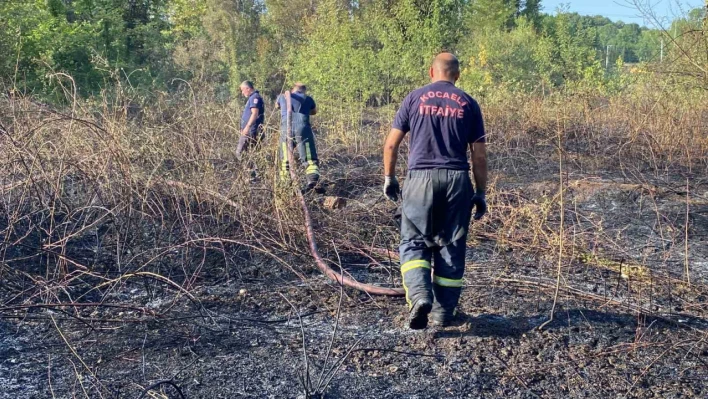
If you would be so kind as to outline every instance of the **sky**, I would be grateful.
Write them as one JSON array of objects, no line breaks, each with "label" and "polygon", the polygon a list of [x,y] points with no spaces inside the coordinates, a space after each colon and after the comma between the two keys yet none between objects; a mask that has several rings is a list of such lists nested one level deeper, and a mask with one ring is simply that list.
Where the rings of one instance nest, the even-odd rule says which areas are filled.
[{"label": "sky", "polygon": [[582,15],[600,15],[605,16],[614,21],[623,21],[627,23],[635,23],[649,27],[655,27],[656,23],[643,17],[643,13],[632,3],[640,4],[645,10],[647,5],[650,5],[657,17],[661,20],[665,20],[665,26],[668,26],[671,20],[686,13],[690,9],[704,6],[704,0],[541,0],[542,10],[544,13],[554,14],[560,5],[569,5],[569,11],[578,13]]}]

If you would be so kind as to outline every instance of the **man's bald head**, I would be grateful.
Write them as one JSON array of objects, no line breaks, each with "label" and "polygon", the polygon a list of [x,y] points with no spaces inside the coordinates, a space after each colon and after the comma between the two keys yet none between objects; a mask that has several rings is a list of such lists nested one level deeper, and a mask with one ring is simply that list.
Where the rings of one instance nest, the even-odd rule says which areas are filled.
[{"label": "man's bald head", "polygon": [[430,69],[430,76],[433,81],[446,80],[454,83],[459,78],[460,72],[459,61],[452,53],[441,53],[436,56]]}]

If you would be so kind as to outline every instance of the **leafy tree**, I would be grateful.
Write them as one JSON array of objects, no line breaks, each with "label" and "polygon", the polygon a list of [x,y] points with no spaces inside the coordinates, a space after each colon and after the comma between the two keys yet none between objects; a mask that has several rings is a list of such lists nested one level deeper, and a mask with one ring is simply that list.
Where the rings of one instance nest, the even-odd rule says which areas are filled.
[{"label": "leafy tree", "polygon": [[636,54],[639,62],[644,62],[659,61],[661,44],[661,33],[656,30],[643,30],[639,39],[636,45]]},{"label": "leafy tree", "polygon": [[353,10],[342,6],[337,0],[323,0],[318,5],[316,13],[307,25],[304,43],[295,54],[291,52],[288,73],[292,79],[308,81],[320,96],[325,96],[337,101],[344,101],[384,103],[393,100],[398,101],[413,86],[421,84],[426,81],[425,71],[435,53],[444,50],[453,50],[463,32],[460,16],[464,3],[458,0],[436,0],[425,2],[414,0],[371,0],[366,3],[366,7]]},{"label": "leafy tree", "polygon": [[490,31],[478,38],[462,59],[464,67],[462,71],[460,85],[475,96],[493,96],[499,91],[516,91],[531,92],[539,88],[540,78],[538,66],[534,56],[534,50],[540,40],[531,22],[523,17],[516,20],[517,27],[510,31],[502,30]]},{"label": "leafy tree", "polygon": [[294,80],[302,80],[313,86],[313,92],[324,95],[334,101],[365,101],[372,93],[375,84],[370,66],[374,64],[371,52],[359,45],[360,27],[357,20],[350,18],[347,10],[339,7],[336,0],[323,0],[319,4],[316,12],[306,28],[306,43],[296,52],[291,53],[288,71]]},{"label": "leafy tree", "polygon": [[329,103],[382,104],[399,101],[412,87],[427,83],[426,70],[434,54],[444,50],[458,53],[464,65],[462,85],[481,95],[492,95],[500,91],[546,92],[560,88],[621,87],[626,83],[617,77],[621,71],[612,68],[604,74],[602,66],[609,48],[612,65],[657,61],[662,38],[665,44],[665,60],[661,69],[676,76],[708,81],[706,69],[705,9],[697,9],[674,22],[668,33],[614,21],[602,16],[586,16],[562,11],[553,16],[539,13],[540,0],[89,0],[27,0],[0,2],[0,84],[59,101],[65,95],[58,83],[67,84],[70,76],[78,95],[95,95],[120,82],[120,88],[132,87],[150,94],[155,88],[169,89],[177,76],[210,93],[239,96],[238,86],[243,79],[254,80],[265,95],[275,95],[294,80],[305,80],[322,100]]},{"label": "leafy tree", "polygon": [[670,35],[664,35],[665,40],[671,44],[667,47],[668,56],[659,70],[672,75],[679,81],[687,81],[692,85],[708,90],[708,42],[708,7],[691,10],[686,17],[675,20],[672,24]]},{"label": "leafy tree", "polygon": [[519,2],[514,0],[476,0],[470,4],[467,20],[467,27],[470,32],[480,32],[512,27],[515,14],[519,12]]},{"label": "leafy tree", "polygon": [[597,85],[601,82],[602,68],[597,56],[595,35],[593,29],[586,29],[582,23],[575,25],[571,14],[561,13],[555,19],[547,28],[536,49],[535,56],[544,85],[548,87],[557,87],[568,84],[577,85]]},{"label": "leafy tree", "polygon": [[638,62],[638,58],[636,54],[636,47],[641,37],[641,30],[638,24],[626,24],[619,30],[615,39],[616,43],[624,62]]},{"label": "leafy tree", "polygon": [[520,10],[519,16],[522,16],[534,26],[534,28],[539,29],[541,21],[540,6],[541,0],[525,0]]},{"label": "leafy tree", "polygon": [[38,34],[37,29],[51,16],[38,0],[33,2],[0,2],[0,13],[3,17],[0,21],[0,79],[7,86],[12,86],[16,83],[30,83],[30,90],[34,89],[41,76],[34,62],[39,59],[42,53],[50,44],[50,38]]}]

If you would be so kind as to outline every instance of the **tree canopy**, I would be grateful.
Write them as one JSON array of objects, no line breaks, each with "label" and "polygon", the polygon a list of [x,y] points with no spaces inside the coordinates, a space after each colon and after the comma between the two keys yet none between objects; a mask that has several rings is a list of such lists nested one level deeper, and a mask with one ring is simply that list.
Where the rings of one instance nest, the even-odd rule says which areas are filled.
[{"label": "tree canopy", "polygon": [[80,96],[96,95],[119,84],[151,92],[170,89],[175,79],[185,79],[200,87],[212,87],[216,93],[233,94],[242,80],[251,79],[269,96],[296,80],[308,81],[313,91],[335,101],[381,104],[400,99],[411,87],[426,82],[426,69],[432,56],[441,50],[454,51],[464,63],[461,84],[476,95],[489,94],[501,86],[512,90],[545,92],[561,88],[603,84],[619,65],[660,61],[663,46],[667,57],[684,34],[701,25],[706,13],[703,9],[692,10],[685,18],[675,20],[670,31],[654,30],[601,17],[562,12],[550,15],[540,13],[540,0],[281,0],[29,0],[0,2],[0,86],[50,98],[60,97],[59,83],[66,85],[69,78]]}]

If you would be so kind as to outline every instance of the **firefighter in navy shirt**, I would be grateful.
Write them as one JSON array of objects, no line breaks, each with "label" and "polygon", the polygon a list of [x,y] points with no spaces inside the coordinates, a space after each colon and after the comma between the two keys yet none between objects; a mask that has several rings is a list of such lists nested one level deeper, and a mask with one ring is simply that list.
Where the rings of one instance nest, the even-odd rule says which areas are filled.
[{"label": "firefighter in navy shirt", "polygon": [[[398,147],[406,134],[410,133],[408,171],[402,195],[400,256],[402,277],[410,312],[408,322],[410,329],[421,329],[427,327],[429,315],[433,325],[447,326],[455,315],[463,284],[467,235],[473,207],[476,207],[475,219],[481,218],[487,211],[485,196],[487,177],[485,131],[480,107],[472,97],[454,85],[460,75],[458,58],[448,53],[442,53],[436,57],[429,71],[432,83],[412,92],[406,97],[397,113],[390,132],[384,145],[384,193],[391,200],[398,201],[399,185],[395,175]],[[469,177],[468,147],[471,154],[476,191]]]},{"label": "firefighter in navy shirt", "polygon": [[[277,100],[277,106],[281,111],[281,131],[279,145],[279,151],[281,162],[281,178],[288,178],[289,163],[288,158],[288,144],[291,150],[296,147],[299,158],[305,169],[308,190],[315,187],[320,177],[318,158],[314,137],[310,122],[310,116],[317,114],[317,108],[314,99],[307,95],[307,89],[305,85],[299,82],[294,85],[292,90],[279,96]],[[288,138],[287,119],[287,101],[286,96],[290,96],[291,118],[292,129]]]},{"label": "firefighter in navy shirt", "polygon": [[254,89],[253,83],[249,81],[244,81],[240,86],[241,93],[248,99],[244,108],[241,121],[241,130],[237,150],[237,157],[240,159],[243,152],[256,144],[261,140],[263,135],[261,127],[264,121],[264,107],[263,100],[258,91]]}]

